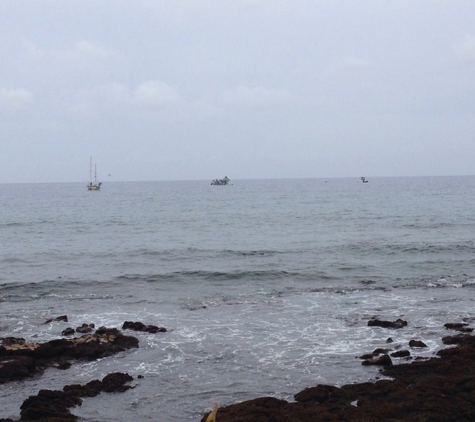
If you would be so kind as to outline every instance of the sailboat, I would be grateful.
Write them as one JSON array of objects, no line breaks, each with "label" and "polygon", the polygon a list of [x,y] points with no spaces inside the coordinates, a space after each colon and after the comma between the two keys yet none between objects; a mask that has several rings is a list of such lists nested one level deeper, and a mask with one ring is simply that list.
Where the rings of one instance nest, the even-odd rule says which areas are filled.
[{"label": "sailboat", "polygon": [[89,180],[90,180],[87,184],[87,189],[90,191],[94,190],[95,191],[99,191],[102,184],[102,182],[97,182],[97,165],[95,165],[94,184],[92,181],[92,157],[90,157],[90,176]]}]

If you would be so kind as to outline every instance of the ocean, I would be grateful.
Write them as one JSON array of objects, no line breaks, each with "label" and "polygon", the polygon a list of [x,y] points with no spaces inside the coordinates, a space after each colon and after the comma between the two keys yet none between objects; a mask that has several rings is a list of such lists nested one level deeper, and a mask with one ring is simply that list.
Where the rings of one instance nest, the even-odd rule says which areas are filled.
[{"label": "ocean", "polygon": [[[21,402],[41,389],[60,389],[67,384],[83,384],[112,372],[126,372],[134,377],[134,390],[84,399],[83,405],[71,410],[86,421],[197,421],[217,403],[222,406],[266,395],[288,400],[305,387],[326,384],[338,385],[379,379],[378,368],[362,366],[358,356],[386,345],[386,338],[393,337],[392,347],[408,348],[409,339],[422,340],[429,347],[412,351],[413,356],[429,357],[442,347],[441,337],[447,334],[443,324],[474,318],[475,268],[475,177],[425,177],[369,178],[369,183],[361,183],[354,178],[259,180],[231,180],[232,186],[211,186],[209,181],[131,182],[105,182],[99,192],[87,191],[85,184],[0,184],[0,337],[22,337],[29,341],[45,341],[61,337],[61,330],[86,324],[121,328],[124,321],[139,321],[165,327],[168,332],[153,334],[126,331],[140,340],[140,347],[98,361],[77,363],[67,370],[48,369],[43,375],[26,381],[0,385],[0,418],[18,418]],[[408,321],[406,329],[392,330],[366,326],[373,316],[390,320],[401,318]],[[44,323],[47,319],[67,314],[70,322]]]}]

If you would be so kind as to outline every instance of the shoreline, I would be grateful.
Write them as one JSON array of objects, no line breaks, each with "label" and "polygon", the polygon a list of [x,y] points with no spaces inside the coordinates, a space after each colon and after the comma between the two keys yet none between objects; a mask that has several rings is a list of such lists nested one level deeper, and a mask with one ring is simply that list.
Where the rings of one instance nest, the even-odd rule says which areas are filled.
[{"label": "shoreline", "polygon": [[[292,402],[271,397],[260,397],[218,408],[215,422],[254,422],[385,421],[424,422],[475,421],[475,337],[467,322],[445,324],[445,329],[460,332],[441,338],[445,347],[429,358],[422,358],[412,353],[425,347],[424,341],[410,340],[407,350],[391,347],[392,339],[388,337],[386,346],[360,356],[362,365],[378,365],[384,378],[376,381],[349,384],[338,387],[330,385],[318,385],[307,388],[295,394]],[[95,330],[93,324],[84,324],[76,329],[65,329],[61,338],[42,343],[28,343],[23,339],[10,337],[0,338],[0,384],[28,379],[33,376],[42,376],[46,368],[55,367],[59,370],[66,370],[76,362],[103,358],[138,347],[138,339],[124,334],[118,329],[102,327]],[[143,374],[111,373],[101,380],[93,380],[84,385],[67,385],[61,390],[40,390],[36,396],[26,397],[19,410],[20,419],[3,419],[0,414],[0,422],[28,421],[55,422],[76,421],[80,419],[68,410],[81,404],[84,397],[90,399],[104,392],[122,392],[135,387],[127,384],[136,379],[143,379]],[[368,326],[376,326],[390,333],[407,326],[406,320],[384,321],[374,318],[368,321]],[[135,322],[125,321],[121,330],[145,331],[151,333],[165,332],[166,328]],[[392,358],[409,360],[405,363],[393,364]],[[46,322],[64,321],[67,317],[63,316]],[[81,333],[79,337],[63,338],[74,333]],[[201,422],[207,422],[209,413],[202,417]]]},{"label": "shoreline", "polygon": [[[438,351],[433,357],[426,359],[416,358],[410,362],[393,365],[390,358],[390,349],[377,349],[373,353],[362,356],[363,364],[373,364],[381,366],[380,374],[390,378],[370,382],[349,384],[338,387],[327,385],[319,385],[307,388],[294,395],[294,401],[290,402],[272,397],[262,397],[219,408],[215,422],[321,422],[363,421],[420,422],[470,422],[475,420],[475,337],[468,333],[473,330],[464,323],[447,323],[446,329],[457,330],[461,333],[444,337],[443,342],[447,347]],[[208,413],[200,421],[207,422]],[[422,342],[415,345],[409,347],[422,347]]]}]

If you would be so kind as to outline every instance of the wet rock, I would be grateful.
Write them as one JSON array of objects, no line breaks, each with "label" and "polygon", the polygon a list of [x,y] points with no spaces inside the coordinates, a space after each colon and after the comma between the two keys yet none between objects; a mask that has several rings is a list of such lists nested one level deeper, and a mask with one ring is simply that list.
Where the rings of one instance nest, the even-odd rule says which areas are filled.
[{"label": "wet rock", "polygon": [[64,316],[58,316],[60,317],[53,318],[46,320],[44,324],[47,324],[53,322],[68,322],[68,318],[67,315],[62,315]]},{"label": "wet rock", "polygon": [[79,333],[83,333],[83,334],[92,332],[94,330],[95,326],[94,324],[87,324],[83,323],[81,326],[77,327],[75,331]]},{"label": "wet rock", "polygon": [[391,366],[393,364],[391,358],[387,355],[381,355],[381,356],[366,360],[362,362],[362,365],[368,366],[369,365],[387,366]]},{"label": "wet rock", "polygon": [[421,348],[425,348],[428,346],[425,343],[419,340],[410,340],[409,342],[409,346],[412,347]]},{"label": "wet rock", "polygon": [[0,338],[0,340],[3,346],[23,345],[26,343],[24,338],[6,337],[4,338]]},{"label": "wet rock", "polygon": [[[18,356],[14,358],[8,358],[5,360],[0,360],[0,384],[7,383],[13,381],[17,381],[32,377],[36,373],[38,369],[38,364],[34,358],[26,356]],[[40,364],[41,370],[44,366]]]},{"label": "wet rock", "polygon": [[[318,386],[306,389],[295,395],[295,402],[289,402],[272,398],[255,399],[219,408],[217,421],[222,422],[240,422],[244,421],[263,422],[314,422],[371,421],[420,422],[424,421],[439,422],[455,421],[460,422],[473,422],[475,418],[475,337],[465,334],[443,338],[445,344],[455,344],[459,346],[439,351],[434,358],[396,365],[385,366],[381,368],[381,374],[391,378],[372,382],[345,385],[339,388],[330,386]],[[201,422],[205,422],[208,415],[204,415]]]},{"label": "wet rock", "polygon": [[369,320],[367,325],[370,326],[377,326],[385,328],[399,329],[404,327],[407,326],[407,321],[401,320],[403,319],[398,319],[395,321],[390,321],[380,320],[376,318],[372,318],[374,319]]},{"label": "wet rock", "polygon": [[392,357],[406,357],[410,356],[410,351],[406,350],[401,350],[394,352],[389,355]]},{"label": "wet rock", "polygon": [[53,390],[40,390],[38,395],[28,397],[23,403],[20,408],[21,421],[60,422],[77,421],[79,418],[71,413],[69,409],[76,406],[80,406],[83,402],[82,397],[92,397],[96,396],[102,392],[123,392],[132,387],[125,384],[133,379],[130,375],[122,373],[112,373],[104,377],[102,381],[96,380],[90,382],[85,385],[68,385],[63,388],[63,391]]},{"label": "wet rock", "polygon": [[389,349],[382,348],[378,348],[373,351],[373,352],[365,354],[364,354],[358,358],[365,360],[371,360],[380,355],[387,354],[388,354],[389,350]]},{"label": "wet rock", "polygon": [[75,330],[73,328],[69,327],[64,330],[63,330],[61,334],[64,336],[69,336],[74,334],[75,332]]},{"label": "wet rock", "polygon": [[375,349],[372,353],[373,355],[386,354],[391,350],[389,349],[382,348],[379,348]]},{"label": "wet rock", "polygon": [[6,345],[0,346],[0,384],[27,378],[41,372],[48,367],[54,367],[65,369],[70,366],[70,362],[79,360],[90,361],[106,357],[133,348],[137,348],[139,343],[138,338],[123,335],[120,331],[114,328],[101,327],[93,334],[85,334],[80,337],[71,339],[58,339],[43,343],[30,343],[23,341],[8,340]]},{"label": "wet rock", "polygon": [[376,356],[372,354],[374,353],[367,353],[362,355],[358,358],[365,360],[373,359]]},{"label": "wet rock", "polygon": [[133,379],[129,374],[121,373],[112,373],[103,378],[102,383],[102,390],[109,393],[114,392],[122,392],[134,387],[128,385],[124,385],[128,382],[132,381]]},{"label": "wet rock", "polygon": [[473,331],[474,329],[468,327],[468,323],[447,323],[443,325],[445,328],[457,331],[464,332],[468,333]]},{"label": "wet rock", "polygon": [[123,324],[122,329],[128,329],[136,331],[147,332],[152,333],[163,332],[167,332],[166,328],[153,325],[145,325],[144,323],[140,322],[125,321]]},{"label": "wet rock", "polygon": [[294,398],[297,402],[306,403],[319,403],[317,404],[325,403],[337,393],[339,389],[338,387],[327,385],[317,385],[319,386],[307,388],[300,392],[295,395]]},{"label": "wet rock", "polygon": [[67,360],[63,359],[59,359],[56,366],[54,366],[58,369],[65,370],[70,368],[72,364]]},{"label": "wet rock", "polygon": [[68,411],[70,407],[78,406],[82,404],[82,400],[76,396],[71,396],[61,391],[44,390],[40,390],[37,396],[30,396],[24,401],[20,408],[21,421],[42,420],[50,418],[61,418],[61,420],[67,420],[74,421],[79,419]]},{"label": "wet rock", "polygon": [[442,338],[442,342],[447,345],[455,345],[468,346],[470,347],[475,346],[475,337],[467,334],[459,334],[457,335],[444,337]]}]

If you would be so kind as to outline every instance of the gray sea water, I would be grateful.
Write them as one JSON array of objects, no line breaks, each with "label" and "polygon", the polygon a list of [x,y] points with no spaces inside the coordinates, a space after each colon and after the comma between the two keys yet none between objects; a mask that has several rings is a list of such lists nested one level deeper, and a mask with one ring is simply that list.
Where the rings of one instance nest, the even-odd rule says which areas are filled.
[{"label": "gray sea water", "polygon": [[[51,369],[41,376],[22,382],[0,385],[0,418],[18,418],[21,402],[43,388],[60,389],[66,384],[85,383],[115,371],[127,372],[135,378],[135,388],[123,393],[88,398],[72,412],[87,421],[198,421],[216,402],[221,406],[261,396],[272,396],[289,400],[301,389],[323,383],[336,385],[373,380],[379,376],[377,368],[362,366],[358,356],[386,344],[388,336],[394,339],[393,347],[406,347],[410,338],[424,341],[429,347],[413,351],[413,356],[429,356],[442,347],[443,324],[474,317],[475,269],[475,177],[423,177],[419,178],[372,178],[364,185],[355,178],[282,180],[232,180],[230,186],[211,186],[209,181],[105,183],[100,192],[88,192],[84,184],[0,184],[0,337],[15,336],[38,342],[60,337],[62,329],[88,323],[120,328],[124,321],[137,321],[167,327],[166,334],[128,333],[139,338],[140,348],[94,362],[76,364],[66,371]],[[372,316],[388,319],[402,318],[410,322],[406,329],[392,331],[366,325]],[[43,324],[48,318],[68,314],[69,323]]]}]

